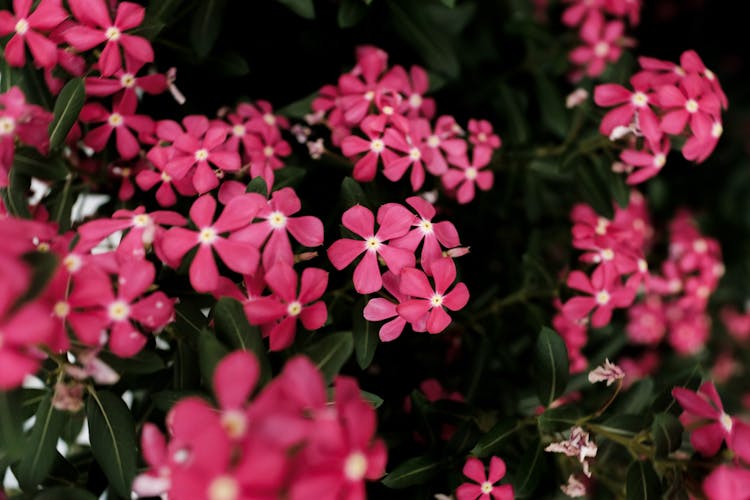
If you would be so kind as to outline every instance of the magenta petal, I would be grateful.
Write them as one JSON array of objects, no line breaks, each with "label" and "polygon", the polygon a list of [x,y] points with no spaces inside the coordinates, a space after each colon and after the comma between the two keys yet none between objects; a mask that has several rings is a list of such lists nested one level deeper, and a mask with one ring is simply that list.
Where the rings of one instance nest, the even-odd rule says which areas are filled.
[{"label": "magenta petal", "polygon": [[185,253],[198,244],[198,233],[182,228],[176,227],[170,229],[166,232],[161,240],[161,248],[165,256],[169,260],[168,264],[173,267],[177,267]]},{"label": "magenta petal", "polygon": [[85,52],[106,41],[106,37],[103,31],[93,29],[82,25],[73,26],[64,31],[63,36],[66,42],[73,46],[76,50]]},{"label": "magenta petal", "polygon": [[105,147],[111,135],[113,128],[107,124],[105,124],[90,130],[84,138],[83,142],[95,151],[98,152],[102,151]]},{"label": "magenta petal", "polygon": [[271,351],[277,351],[285,349],[292,344],[296,331],[296,318],[290,316],[281,321],[281,322],[272,329],[269,335],[269,347]]},{"label": "magenta petal", "polygon": [[220,233],[237,230],[250,224],[259,211],[265,205],[265,201],[260,195],[254,194],[245,194],[231,199],[226,205],[222,213],[213,225],[215,230]]},{"label": "magenta petal", "polygon": [[101,53],[99,60],[99,68],[102,76],[106,77],[114,75],[121,67],[122,63],[119,43],[111,41],[108,41]]},{"label": "magenta petal", "polygon": [[355,269],[353,277],[354,286],[356,291],[361,294],[367,294],[376,292],[382,288],[382,281],[376,252],[367,251],[362,259]]},{"label": "magenta petal", "polygon": [[382,257],[391,272],[398,275],[404,267],[413,267],[415,264],[415,257],[413,253],[409,251],[387,245],[381,245],[378,252]]},{"label": "magenta petal", "polygon": [[441,307],[434,307],[430,312],[427,321],[427,331],[432,334],[436,334],[441,332],[450,325],[452,320],[445,310]]},{"label": "magenta petal", "polygon": [[116,17],[115,18],[114,23],[120,30],[125,30],[137,27],[143,22],[145,15],[145,9],[139,5],[131,2],[121,2],[117,7]]},{"label": "magenta petal", "polygon": [[417,322],[427,314],[430,309],[431,305],[428,300],[420,299],[410,299],[412,300],[407,300],[398,305],[396,309],[399,315],[406,320],[411,323]]},{"label": "magenta petal", "polygon": [[674,111],[670,112],[663,116],[660,125],[661,129],[666,133],[676,135],[682,132],[689,118],[689,113],[684,109],[682,110]]},{"label": "magenta petal", "polygon": [[398,314],[396,310],[396,304],[384,298],[374,298],[369,300],[363,311],[364,318],[369,321],[381,321],[395,316]]},{"label": "magenta petal", "polygon": [[244,304],[244,310],[250,324],[255,325],[263,325],[277,320],[284,316],[287,312],[287,307],[275,298],[266,297],[262,297],[257,299],[251,300]]},{"label": "magenta petal", "polygon": [[32,30],[29,30],[26,35],[26,41],[36,63],[43,68],[49,68],[55,65],[57,61],[57,45],[38,33]]},{"label": "magenta petal", "polygon": [[130,321],[121,321],[115,323],[110,334],[109,345],[111,352],[120,357],[131,357],[138,353],[145,345],[147,341],[146,337],[135,328]]},{"label": "magenta petal", "polygon": [[216,188],[219,184],[219,180],[216,174],[206,161],[198,161],[195,171],[192,178],[192,182],[195,189],[198,193],[206,193]]},{"label": "magenta petal", "polygon": [[268,285],[278,297],[280,297],[284,302],[289,303],[296,300],[297,294],[298,277],[295,271],[289,264],[278,262],[266,273],[265,278]]},{"label": "magenta petal", "polygon": [[455,280],[456,274],[455,264],[451,258],[446,257],[438,259],[431,263],[430,271],[432,273],[435,284],[435,291],[439,294],[444,294],[447,289],[452,285]]},{"label": "magenta petal", "polygon": [[563,314],[570,320],[577,321],[584,319],[596,305],[596,303],[594,299],[590,297],[574,297],[570,299],[563,305],[562,310]]},{"label": "magenta petal", "polygon": [[431,298],[434,294],[434,291],[425,273],[414,268],[403,268],[400,274],[400,292],[405,295],[427,299]]},{"label": "magenta petal", "polygon": [[3,368],[0,372],[0,390],[8,390],[17,387],[21,385],[26,375],[35,373],[40,365],[38,360],[9,348],[0,349],[0,364]]},{"label": "magenta petal", "polygon": [[690,437],[690,441],[694,449],[703,455],[708,457],[713,456],[718,452],[726,435],[721,423],[716,422],[694,429]]},{"label": "magenta petal", "polygon": [[155,270],[153,264],[146,260],[129,260],[121,265],[118,281],[118,295],[130,303],[137,297],[142,294],[153,284],[155,276]]},{"label": "magenta petal", "polygon": [[219,283],[219,274],[210,245],[201,244],[198,249],[192,262],[189,269],[190,282],[195,290],[202,293],[206,293],[215,290]]},{"label": "magenta petal", "polygon": [[215,150],[210,152],[209,160],[210,162],[224,171],[231,172],[239,170],[242,164],[239,154],[235,152],[227,151],[217,151]]},{"label": "magenta petal", "polygon": [[[500,458],[496,456],[492,456],[490,463],[490,468],[489,472],[488,481],[494,484],[499,481],[505,476],[506,472],[506,466],[504,461]],[[493,494],[495,493],[493,490]]]},{"label": "magenta petal", "polygon": [[481,488],[479,484],[469,483],[463,483],[457,488],[456,492],[456,496],[457,500],[476,500],[483,495]]},{"label": "magenta petal", "polygon": [[216,367],[213,377],[213,387],[221,408],[225,410],[242,408],[259,379],[260,370],[258,362],[254,355],[246,351],[236,351],[223,358]]},{"label": "magenta petal", "polygon": [[323,326],[327,320],[328,315],[326,306],[323,301],[319,301],[304,307],[300,315],[300,319],[305,329],[312,331],[317,330]]},{"label": "magenta petal", "polygon": [[343,213],[342,218],[342,222],[345,227],[364,239],[366,239],[374,235],[374,216],[370,210],[360,205],[355,205]]},{"label": "magenta petal", "polygon": [[457,283],[453,290],[444,296],[443,301],[443,305],[448,309],[454,311],[460,310],[468,303],[469,297],[469,293],[468,289],[464,283]]},{"label": "magenta petal", "polygon": [[192,205],[189,212],[190,218],[196,225],[200,229],[208,227],[212,225],[214,215],[216,208],[216,200],[210,195],[203,195],[196,200]]},{"label": "magenta petal", "polygon": [[218,238],[214,243],[213,247],[227,266],[234,271],[241,274],[251,274],[256,271],[260,258],[259,251],[253,246],[249,244],[241,242],[237,242],[223,238]]},{"label": "magenta petal", "polygon": [[347,266],[358,256],[363,252],[365,252],[365,242],[361,240],[341,239],[334,242],[327,251],[328,258],[336,269],[341,270]]},{"label": "magenta petal", "polygon": [[685,411],[697,417],[708,419],[717,419],[721,413],[709,403],[705,398],[693,391],[680,387],[675,387],[672,391],[672,395],[680,404]]},{"label": "magenta petal", "polygon": [[303,217],[289,218],[287,221],[287,228],[294,238],[302,245],[308,247],[314,247],[322,245],[324,232],[321,220],[316,217],[310,216],[301,216]]},{"label": "magenta petal", "polygon": [[398,317],[384,324],[379,331],[379,336],[380,340],[384,342],[388,342],[394,340],[399,337],[403,330],[406,324],[406,320],[400,317]]},{"label": "magenta petal", "polygon": [[463,474],[467,477],[481,484],[487,480],[484,464],[477,458],[472,457],[468,459],[463,468]]},{"label": "magenta petal", "polygon": [[117,150],[121,157],[126,160],[131,159],[138,155],[141,146],[131,132],[125,126],[120,126],[115,129]]},{"label": "magenta petal", "polygon": [[307,304],[320,298],[324,293],[328,283],[328,274],[327,272],[317,268],[307,268],[302,272],[299,297],[299,301],[303,304]]},{"label": "magenta petal", "polygon": [[121,34],[121,44],[126,55],[141,62],[152,62],[154,59],[154,53],[150,42],[144,38],[126,34]]}]

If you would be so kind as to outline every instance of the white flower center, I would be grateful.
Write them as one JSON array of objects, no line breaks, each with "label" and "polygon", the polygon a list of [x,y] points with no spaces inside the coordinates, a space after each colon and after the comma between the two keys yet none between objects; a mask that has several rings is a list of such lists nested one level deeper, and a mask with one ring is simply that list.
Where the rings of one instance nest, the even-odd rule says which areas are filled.
[{"label": "white flower center", "polygon": [[704,76],[708,79],[712,81],[715,79],[715,75],[711,70],[707,69],[705,69],[704,74]]},{"label": "white flower center", "polygon": [[666,155],[661,153],[654,155],[654,158],[653,163],[655,168],[660,169],[666,164]]},{"label": "white flower center", "polygon": [[493,489],[493,485],[490,481],[486,481],[481,484],[481,489],[482,493],[487,495],[491,494],[491,493]]},{"label": "white flower center", "polygon": [[427,145],[431,148],[438,148],[441,142],[440,138],[436,135],[432,134],[427,140]]},{"label": "white flower center", "polygon": [[287,219],[285,215],[279,211],[275,211],[269,216],[268,221],[272,228],[277,229],[285,228]]},{"label": "white flower center", "polygon": [[425,234],[431,234],[433,231],[433,226],[431,222],[425,219],[422,219],[419,224],[419,227],[421,231]]},{"label": "white flower center", "polygon": [[606,56],[609,52],[610,51],[610,47],[609,43],[602,41],[601,41],[596,44],[594,48],[594,52],[597,57],[602,58]]},{"label": "white flower center", "polygon": [[208,500],[235,500],[239,498],[240,490],[239,486],[236,480],[228,476],[220,476],[213,480],[209,485],[207,493]]},{"label": "white flower center", "polygon": [[276,119],[274,115],[270,113],[267,113],[263,115],[263,119],[267,125],[268,124],[270,126],[274,126],[276,123]]},{"label": "white flower center", "polygon": [[133,217],[132,222],[133,226],[136,227],[143,228],[152,225],[152,220],[149,215],[145,214],[140,214]]},{"label": "white flower center", "polygon": [[53,306],[53,311],[54,315],[61,319],[66,317],[70,311],[70,306],[67,302],[63,301],[59,301]]},{"label": "white flower center", "polygon": [[638,259],[637,264],[639,272],[643,273],[647,272],[648,268],[648,264],[646,260],[644,259]]},{"label": "white flower center", "polygon": [[199,234],[199,243],[211,245],[217,239],[217,235],[215,230],[211,227],[206,227],[208,228],[203,228]]},{"label": "white flower center", "polygon": [[190,457],[190,453],[187,448],[182,448],[175,451],[172,458],[175,462],[179,464],[183,464],[187,462]]},{"label": "white flower center", "polygon": [[121,35],[121,31],[117,28],[118,27],[112,26],[107,29],[105,33],[105,37],[110,41],[118,41]]},{"label": "white flower center", "polygon": [[382,108],[383,115],[384,114],[388,116],[392,115],[394,113],[394,109],[392,106],[388,105],[387,105]]},{"label": "white flower center", "polygon": [[204,161],[208,159],[209,155],[209,153],[207,149],[203,148],[198,150],[197,150],[194,155],[196,161]]},{"label": "white flower center", "polygon": [[634,93],[631,99],[632,104],[637,107],[645,107],[648,102],[648,96],[644,93],[639,91],[639,92]]},{"label": "white flower center", "polygon": [[444,300],[443,296],[439,294],[434,294],[430,300],[430,303],[432,307],[442,307],[443,301]]},{"label": "white flower center", "polygon": [[412,148],[409,153],[410,158],[414,161],[416,161],[420,160],[422,155],[421,154],[420,150],[417,148]]},{"label": "white flower center", "polygon": [[680,66],[675,66],[674,71],[675,73],[681,77],[684,77],[686,74],[685,70]]},{"label": "white flower center", "polygon": [[246,133],[246,129],[244,125],[240,124],[237,124],[233,126],[232,131],[233,135],[239,137],[243,137]]},{"label": "white flower center", "polygon": [[599,235],[603,235],[606,234],[609,223],[610,222],[606,219],[605,219],[601,217],[597,219],[597,224],[595,229],[595,233]]},{"label": "white flower center", "polygon": [[728,414],[724,413],[723,412],[719,418],[719,421],[724,429],[725,429],[727,433],[731,433],[733,426],[733,422],[731,418]]},{"label": "white flower center", "polygon": [[693,99],[690,99],[686,101],[685,105],[685,109],[690,113],[694,113],[698,111],[699,107],[699,105],[697,101]]},{"label": "white flower center", "polygon": [[130,310],[130,305],[120,299],[111,303],[108,308],[108,314],[109,318],[113,321],[122,321],[126,320],[129,316]]},{"label": "white flower center", "polygon": [[601,290],[596,294],[595,299],[597,304],[602,306],[607,304],[610,300],[610,294],[605,290]]},{"label": "white flower center", "polygon": [[11,117],[6,116],[2,116],[0,119],[0,136],[6,135],[10,135],[14,132],[15,128],[15,120]]},{"label": "white flower center", "polygon": [[67,271],[71,273],[75,273],[80,269],[82,265],[82,259],[77,255],[72,254],[67,256],[63,260],[63,264]]},{"label": "white flower center", "polygon": [[468,167],[465,171],[465,177],[470,180],[475,180],[477,176],[478,173],[476,168],[474,167]]},{"label": "white flower center", "polygon": [[613,250],[609,248],[608,248],[601,251],[601,256],[602,260],[607,261],[609,261],[613,260],[615,255]]},{"label": "white flower center", "polygon": [[121,85],[125,88],[130,88],[134,86],[136,82],[136,80],[133,74],[127,73],[121,77],[120,81]]},{"label": "white flower center", "polygon": [[712,127],[711,134],[713,137],[718,139],[723,133],[723,127],[721,123],[717,122],[715,123],[714,123]]},{"label": "white flower center", "polygon": [[370,147],[371,151],[376,153],[377,154],[381,153],[384,150],[385,146],[383,140],[378,138],[371,141]]},{"label": "white flower center", "polygon": [[344,471],[346,478],[353,482],[362,480],[367,472],[368,462],[364,454],[360,452],[352,452],[347,458],[344,465]]},{"label": "white flower center", "polygon": [[411,107],[416,109],[420,107],[423,103],[423,99],[421,95],[414,93],[416,94],[412,94],[409,98],[409,104]]},{"label": "white flower center", "polygon": [[124,120],[121,114],[115,112],[109,115],[108,120],[109,125],[113,127],[118,127],[122,125]]},{"label": "white flower center", "polygon": [[693,246],[694,251],[698,253],[704,253],[707,251],[708,247],[707,242],[703,239],[702,238],[694,241]]},{"label": "white flower center", "polygon": [[301,313],[302,309],[302,304],[298,301],[294,301],[290,303],[289,302],[287,309],[288,314],[293,317],[297,316]]},{"label": "white flower center", "polygon": [[269,158],[273,156],[274,156],[275,151],[273,147],[269,145],[270,146],[265,146],[263,150],[264,155]]},{"label": "white flower center", "polygon": [[485,142],[487,141],[487,137],[486,133],[482,132],[480,132],[477,137],[478,141],[481,142]]},{"label": "white flower center", "polygon": [[20,35],[24,35],[28,30],[29,28],[29,24],[27,20],[22,18],[18,20],[15,26],[15,32]]},{"label": "white flower center", "polygon": [[373,100],[375,95],[374,91],[367,91],[363,96],[366,101],[371,101]]},{"label": "white flower center", "polygon": [[221,419],[221,423],[228,436],[233,439],[238,439],[244,436],[247,429],[247,420],[244,413],[238,410],[231,410],[223,413]]},{"label": "white flower center", "polygon": [[163,171],[161,174],[161,178],[163,182],[169,182],[172,180],[170,176],[165,172]]},{"label": "white flower center", "polygon": [[367,238],[365,242],[365,246],[366,250],[373,252],[375,252],[379,249],[381,245],[381,241],[376,237],[374,236],[370,236],[372,237]]}]

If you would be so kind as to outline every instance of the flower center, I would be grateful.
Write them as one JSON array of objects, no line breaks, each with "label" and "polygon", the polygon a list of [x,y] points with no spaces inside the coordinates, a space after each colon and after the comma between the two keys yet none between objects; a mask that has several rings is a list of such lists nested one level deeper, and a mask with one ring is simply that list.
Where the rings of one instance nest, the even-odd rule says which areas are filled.
[{"label": "flower center", "polygon": [[594,52],[597,57],[602,58],[606,56],[609,52],[610,51],[610,47],[609,43],[602,41],[596,44],[594,48]]},{"label": "flower center", "polygon": [[198,161],[204,161],[208,159],[209,155],[209,153],[207,149],[203,148],[196,151],[194,156],[197,162]]},{"label": "flower center", "polygon": [[284,228],[286,224],[286,220],[287,220],[285,215],[279,211],[275,211],[269,216],[268,220],[271,227],[275,229],[279,229]]},{"label": "flower center", "polygon": [[288,314],[293,317],[297,316],[301,313],[302,309],[302,304],[298,301],[294,301],[290,303],[289,302],[287,309]]},{"label": "flower center", "polygon": [[599,235],[603,235],[606,234],[607,228],[609,224],[609,221],[605,219],[600,217],[597,221],[597,224],[595,229],[595,233]]},{"label": "flower center", "polygon": [[233,126],[232,132],[234,136],[240,137],[244,136],[246,133],[246,129],[244,125],[240,124],[237,124]]},{"label": "flower center", "polygon": [[376,237],[374,236],[370,236],[372,237],[367,238],[365,244],[365,246],[366,250],[370,251],[375,252],[379,249],[381,245],[381,241]]},{"label": "flower center", "polygon": [[711,134],[713,137],[718,139],[723,133],[723,127],[721,123],[715,122],[712,127]]},{"label": "flower center", "polygon": [[412,148],[409,153],[410,158],[414,161],[417,161],[421,159],[421,153],[419,149],[417,148]]},{"label": "flower center", "polygon": [[638,259],[637,264],[639,272],[643,273],[647,272],[648,268],[648,264],[646,260],[644,259]]},{"label": "flower center", "polygon": [[429,136],[427,143],[430,148],[438,148],[441,142],[440,138],[436,135],[432,134],[434,135]]},{"label": "flower center", "polygon": [[212,227],[208,227],[202,229],[199,235],[199,242],[203,244],[211,244],[216,240],[217,236],[216,232]]},{"label": "flower center", "polygon": [[701,238],[694,241],[693,246],[694,251],[698,253],[705,253],[707,250],[707,244],[705,240]]},{"label": "flower center", "polygon": [[275,152],[274,148],[273,147],[269,145],[270,146],[265,146],[263,150],[264,155],[269,158],[273,156]]},{"label": "flower center", "polygon": [[239,496],[240,490],[236,480],[228,476],[219,476],[211,482],[208,488],[207,494],[208,500],[236,500]]},{"label": "flower center", "polygon": [[113,127],[118,127],[122,125],[123,123],[123,118],[121,114],[115,112],[109,115],[108,120],[109,125]]},{"label": "flower center", "polygon": [[27,20],[22,18],[18,20],[15,26],[15,30],[17,34],[22,35],[23,35],[27,32],[29,28],[29,24]]},{"label": "flower center", "polygon": [[424,234],[431,234],[433,231],[433,226],[431,222],[427,220],[423,219],[422,219],[419,224],[420,229],[421,229]]},{"label": "flower center", "polygon": [[478,141],[481,142],[485,142],[487,141],[487,137],[486,133],[482,132],[480,132],[477,137]]},{"label": "flower center", "polygon": [[610,261],[613,260],[615,255],[613,250],[609,248],[602,250],[601,255],[602,260],[606,261]]},{"label": "flower center", "polygon": [[379,139],[374,139],[371,143],[370,147],[371,151],[377,153],[377,154],[381,153],[384,149],[385,146],[383,140],[378,138]]},{"label": "flower center", "polygon": [[666,155],[659,153],[654,156],[654,161],[653,159],[654,167],[660,169],[665,165],[666,161]]},{"label": "flower center", "polygon": [[179,464],[183,464],[187,462],[190,457],[190,453],[188,449],[184,448],[180,448],[174,452],[172,457],[174,461]]},{"label": "flower center", "polygon": [[121,36],[121,32],[117,27],[113,26],[111,26],[106,30],[105,37],[110,41],[118,41]]},{"label": "flower center", "polygon": [[493,485],[490,481],[486,481],[481,484],[481,489],[482,493],[487,495],[491,494],[491,493],[493,489]]},{"label": "flower center", "polygon": [[690,113],[694,113],[698,111],[699,107],[698,103],[695,99],[690,99],[686,101],[685,105],[685,109]]},{"label": "flower center", "polygon": [[270,113],[267,113],[263,115],[263,119],[267,125],[268,124],[270,126],[274,126],[276,123],[276,119],[274,115]]},{"label": "flower center", "polygon": [[67,271],[71,273],[75,273],[80,269],[82,265],[82,261],[80,257],[76,255],[71,255],[66,256],[63,260],[63,264]]},{"label": "flower center", "polygon": [[722,413],[719,419],[719,421],[724,429],[725,429],[727,433],[731,433],[733,426],[733,422],[731,418],[728,414],[724,413]]},{"label": "flower center", "polygon": [[602,305],[602,306],[607,304],[610,300],[610,294],[605,290],[601,290],[596,294],[595,299],[597,304]]},{"label": "flower center", "polygon": [[373,100],[375,95],[374,91],[367,91],[363,96],[366,101],[371,101]]},{"label": "flower center", "polygon": [[442,307],[443,300],[443,296],[439,294],[434,294],[430,300],[430,303],[432,307]]},{"label": "flower center", "polygon": [[133,74],[132,74],[127,73],[122,76],[120,80],[121,84],[124,88],[130,88],[134,86],[136,82],[136,80]]},{"label": "flower center", "polygon": [[715,77],[715,75],[711,70],[707,69],[705,69],[704,74],[705,77],[710,80],[713,81]]},{"label": "flower center", "polygon": [[13,133],[15,129],[15,120],[11,117],[4,116],[0,118],[0,136],[9,135]]},{"label": "flower center", "polygon": [[367,458],[360,452],[352,452],[347,458],[344,465],[344,472],[346,477],[351,481],[360,481],[366,474],[368,465]]},{"label": "flower center", "polygon": [[162,172],[161,174],[161,178],[163,182],[170,182],[171,180],[171,176],[169,176],[166,172]]},{"label": "flower center", "polygon": [[130,306],[125,302],[121,300],[117,300],[109,305],[108,310],[108,314],[110,319],[114,321],[121,321],[126,320],[129,316],[130,310]]},{"label": "flower center", "polygon": [[70,311],[70,306],[67,302],[63,301],[59,301],[53,306],[53,311],[54,315],[61,319],[66,317]]},{"label": "flower center", "polygon": [[387,105],[382,108],[383,115],[384,114],[388,116],[392,115],[394,113],[394,109],[392,106],[388,105]]},{"label": "flower center", "polygon": [[648,96],[644,93],[639,91],[634,94],[633,95],[631,101],[634,106],[639,107],[644,107],[647,105],[648,101]]},{"label": "flower center", "polygon": [[233,439],[238,439],[245,435],[247,427],[247,420],[244,413],[238,410],[231,410],[224,413],[221,418],[221,423],[228,436]]},{"label": "flower center", "polygon": [[145,214],[140,214],[133,217],[132,222],[133,226],[141,228],[151,226],[152,221],[149,215]]},{"label": "flower center", "polygon": [[465,177],[470,180],[472,180],[476,179],[477,175],[477,169],[474,167],[468,167],[465,171]]},{"label": "flower center", "polygon": [[409,98],[409,104],[411,107],[416,109],[420,107],[423,103],[423,99],[421,95],[417,94],[412,94]]}]

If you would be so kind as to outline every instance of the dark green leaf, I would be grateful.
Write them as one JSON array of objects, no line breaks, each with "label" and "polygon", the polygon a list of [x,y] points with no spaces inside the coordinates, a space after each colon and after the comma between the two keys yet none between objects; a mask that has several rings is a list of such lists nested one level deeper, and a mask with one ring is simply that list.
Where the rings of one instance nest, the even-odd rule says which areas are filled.
[{"label": "dark green leaf", "polygon": [[87,403],[87,414],[91,447],[93,455],[109,481],[110,485],[119,496],[130,498],[131,484],[136,472],[136,464],[138,452],[135,430],[135,424],[129,409],[122,399],[112,392],[91,390]]},{"label": "dark green leaf", "polygon": [[642,412],[647,409],[653,400],[654,382],[651,378],[644,378],[631,386],[625,394],[621,396],[616,409],[621,413],[626,413],[637,414]]},{"label": "dark green leaf", "polygon": [[409,459],[401,463],[392,470],[381,482],[389,488],[398,489],[426,483],[438,475],[442,466],[441,462],[437,458],[430,456],[421,456]]},{"label": "dark green leaf", "polygon": [[189,339],[197,339],[200,334],[207,323],[207,319],[203,314],[199,305],[191,301],[181,300],[175,307],[175,327],[178,337]]},{"label": "dark green leaf", "polygon": [[432,447],[437,441],[436,418],[430,402],[420,390],[414,389],[410,396],[413,416],[417,426],[415,430],[419,432],[427,440],[428,446]]},{"label": "dark green leaf", "polygon": [[343,29],[352,27],[358,24],[364,17],[367,13],[367,6],[360,0],[342,0],[339,6],[337,18],[338,26]]},{"label": "dark green leaf", "polygon": [[460,424],[447,444],[447,449],[456,455],[463,456],[476,444],[481,435],[481,433],[475,422],[471,420],[468,420]]},{"label": "dark green leaf", "polygon": [[305,168],[290,166],[286,166],[275,172],[275,179],[273,189],[275,191],[287,186],[296,187],[301,183],[307,172]]},{"label": "dark green leaf", "polygon": [[517,433],[518,427],[516,420],[509,418],[503,418],[496,423],[490,430],[481,437],[475,447],[471,450],[471,454],[478,457],[485,457],[496,453],[507,439],[513,436]]},{"label": "dark green leaf", "polygon": [[558,88],[547,77],[540,74],[535,79],[538,101],[540,109],[542,122],[550,131],[556,134],[559,138],[563,138],[567,135],[570,124],[569,116],[564,106],[564,98]]},{"label": "dark green leaf", "polygon": [[650,461],[634,461],[628,469],[626,480],[626,498],[629,500],[649,500],[661,498],[661,487],[659,479]]},{"label": "dark green leaf", "polygon": [[20,388],[12,391],[0,391],[0,447],[4,452],[5,456],[10,459],[15,459],[20,458],[24,450],[24,437],[22,429],[23,417],[21,409],[22,399],[22,392]]},{"label": "dark green leaf", "polygon": [[380,407],[384,402],[382,398],[375,394],[365,391],[361,390],[360,393],[363,399],[369,402],[376,409]]},{"label": "dark green leaf", "polygon": [[353,334],[354,346],[357,362],[361,369],[366,369],[371,363],[374,357],[379,341],[378,331],[375,324],[366,320],[363,314],[363,310],[366,302],[364,297],[352,308],[353,312]]},{"label": "dark green leaf", "polygon": [[580,410],[573,406],[562,406],[564,407],[550,408],[546,409],[539,417],[538,422],[538,426],[541,432],[546,433],[559,432],[572,427],[580,416]]},{"label": "dark green leaf", "polygon": [[455,6],[455,1],[457,0],[440,0],[441,3],[446,6],[450,8],[454,8]]},{"label": "dark green leaf", "polygon": [[538,441],[526,449],[520,460],[518,471],[514,477],[512,482],[514,487],[515,498],[525,498],[532,497],[540,482],[546,467],[544,446]]},{"label": "dark green leaf", "polygon": [[21,407],[21,414],[24,421],[34,416],[39,406],[48,393],[47,389],[42,389],[22,388],[21,393],[22,400]]},{"label": "dark green leaf", "polygon": [[143,350],[139,353],[129,358],[121,358],[107,351],[102,351],[99,356],[102,360],[118,373],[122,374],[126,373],[131,374],[150,374],[161,370],[166,367],[163,359],[154,351]]},{"label": "dark green leaf", "polygon": [[74,189],[72,183],[72,177],[70,177],[62,184],[56,184],[45,199],[47,205],[50,211],[50,220],[58,223],[58,229],[61,233],[66,231],[71,228],[72,220],[71,215],[73,206],[79,193],[79,189]]},{"label": "dark green leaf", "polygon": [[151,0],[146,11],[147,18],[157,19],[165,23],[173,21],[173,17],[183,0]]},{"label": "dark green leaf", "polygon": [[344,206],[348,208],[357,204],[360,204],[368,207],[367,198],[360,184],[351,177],[347,177],[342,181],[341,190],[341,196]]},{"label": "dark green leaf", "polygon": [[543,405],[548,406],[564,392],[569,378],[569,365],[568,356],[564,341],[555,331],[547,327],[543,327],[537,340],[534,358],[534,365],[536,372],[536,381],[537,393]]},{"label": "dark green leaf", "polygon": [[610,189],[607,182],[606,173],[601,171],[599,167],[590,163],[580,162],[576,171],[576,184],[578,187],[580,196],[600,215],[606,218],[611,219],[614,213],[613,202]]},{"label": "dark green leaf", "polygon": [[208,67],[212,72],[216,72],[217,74],[229,77],[239,77],[247,75],[250,71],[250,70],[247,60],[237,51],[231,50],[211,57],[209,61]]},{"label": "dark green leaf", "polygon": [[47,488],[37,494],[34,498],[34,500],[96,500],[97,496],[83,489],[65,486],[59,486],[57,487]]},{"label": "dark green leaf", "polygon": [[650,416],[638,414],[618,414],[607,419],[597,426],[608,433],[629,437],[635,436],[650,425]]},{"label": "dark green leaf", "polygon": [[266,350],[258,327],[249,325],[241,303],[229,297],[223,297],[217,303],[214,309],[214,323],[217,335],[225,345],[229,345],[236,349],[241,349],[253,352],[261,367],[261,383],[269,380],[271,376],[271,368],[266,354]]},{"label": "dark green leaf", "polygon": [[217,338],[213,331],[206,329],[201,332],[198,341],[198,349],[201,375],[205,386],[212,387],[213,374],[217,364],[229,352],[226,348]]},{"label": "dark green leaf", "polygon": [[18,301],[19,304],[30,302],[39,296],[44,290],[54,274],[58,267],[59,262],[57,256],[50,252],[41,252],[37,251],[28,254],[24,256],[24,261],[27,262],[32,270],[32,277],[30,285],[24,294]]},{"label": "dark green leaf", "polygon": [[85,100],[85,86],[82,78],[76,78],[69,81],[62,89],[56,99],[53,111],[54,117],[49,126],[50,149],[56,149],[63,144],[68,133],[77,120]]},{"label": "dark green leaf", "polygon": [[506,134],[511,141],[520,144],[528,142],[530,132],[528,123],[525,112],[522,108],[522,101],[514,90],[508,85],[502,82],[498,89],[497,97],[501,106],[504,111],[508,132]]},{"label": "dark green leaf", "polygon": [[284,5],[291,10],[301,17],[308,19],[315,19],[315,12],[313,2],[313,0],[276,0],[280,3]]},{"label": "dark green leaf", "polygon": [[46,478],[54,462],[56,445],[66,419],[66,414],[55,409],[52,405],[52,394],[50,391],[38,406],[34,427],[27,442],[24,454],[15,472],[20,484],[25,491],[34,491],[39,484]]},{"label": "dark green leaf", "polygon": [[190,39],[193,49],[200,60],[205,59],[209,54],[213,48],[220,33],[223,19],[223,11],[227,0],[202,0],[198,3],[198,7],[193,15],[190,32]]},{"label": "dark green leaf", "polygon": [[4,188],[0,189],[5,206],[10,214],[22,218],[31,218],[31,214],[28,207],[28,197],[30,186],[30,177],[11,168],[9,173],[8,186]]},{"label": "dark green leaf", "polygon": [[683,428],[678,419],[673,415],[669,413],[661,413],[654,416],[651,428],[651,433],[655,448],[655,456],[659,458],[664,458],[671,452],[676,450],[681,446]]},{"label": "dark green leaf", "polygon": [[263,177],[259,176],[251,180],[247,185],[246,192],[251,193],[257,193],[265,197],[268,197],[268,189],[267,184]]},{"label": "dark green leaf", "polygon": [[48,158],[38,153],[35,149],[23,147],[17,149],[13,161],[13,169],[28,177],[35,177],[40,179],[56,181],[65,179],[69,172],[63,160],[56,156]]},{"label": "dark green leaf", "polygon": [[318,369],[322,372],[327,381],[331,381],[350,357],[353,351],[353,340],[351,331],[346,331],[327,334],[318,334],[322,337],[303,351],[315,364]]},{"label": "dark green leaf", "polygon": [[277,112],[280,115],[293,118],[302,119],[308,114],[312,112],[312,102],[318,95],[317,91],[309,95],[287,105],[279,109]]},{"label": "dark green leaf", "polygon": [[158,35],[167,25],[161,20],[147,17],[139,26],[129,31],[129,34],[143,37],[149,40],[154,40]]},{"label": "dark green leaf", "polygon": [[176,356],[173,373],[173,387],[177,390],[192,390],[197,389],[200,385],[200,376],[199,357],[197,352],[197,348],[192,347],[188,342],[182,341],[178,341],[176,348]]},{"label": "dark green leaf", "polygon": [[178,401],[184,398],[198,395],[199,393],[192,391],[183,391],[165,390],[150,395],[155,407],[164,412],[168,412]]}]

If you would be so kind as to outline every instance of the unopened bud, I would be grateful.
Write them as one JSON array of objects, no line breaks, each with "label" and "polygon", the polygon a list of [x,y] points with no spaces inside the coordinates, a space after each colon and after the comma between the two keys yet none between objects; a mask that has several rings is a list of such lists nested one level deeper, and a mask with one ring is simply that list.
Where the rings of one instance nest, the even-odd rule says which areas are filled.
[{"label": "unopened bud", "polygon": [[304,252],[299,254],[295,254],[294,259],[295,263],[297,263],[311,260],[317,257],[318,253],[314,251],[310,252]]},{"label": "unopened bud", "polygon": [[61,411],[67,411],[75,413],[81,410],[83,406],[83,385],[76,382],[69,384],[59,382],[55,385],[55,389],[52,401],[53,407]]},{"label": "unopened bud", "polygon": [[578,88],[566,97],[566,108],[571,109],[580,105],[588,99],[589,94],[586,90],[582,88]]}]

